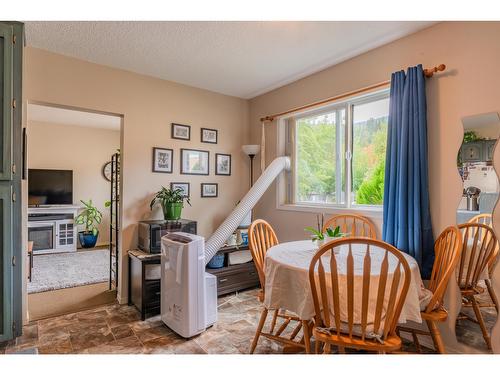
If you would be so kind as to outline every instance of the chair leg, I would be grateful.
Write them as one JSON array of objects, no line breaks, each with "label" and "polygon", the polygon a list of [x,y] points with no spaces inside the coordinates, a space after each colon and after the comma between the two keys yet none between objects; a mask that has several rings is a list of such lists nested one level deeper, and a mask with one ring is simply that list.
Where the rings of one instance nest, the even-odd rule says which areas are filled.
[{"label": "chair leg", "polygon": [[499,313],[499,303],[496,295],[491,284],[491,280],[487,279],[485,281],[487,288],[489,294],[491,299],[492,300],[496,310],[497,314]]},{"label": "chair leg", "polygon": [[304,338],[304,342],[306,354],[310,354],[311,352],[310,343],[311,345],[310,336],[310,329],[309,322],[306,320],[302,320],[302,325]]},{"label": "chair leg", "polygon": [[414,343],[417,353],[421,353],[421,347],[419,342],[417,333],[414,331],[412,331],[412,335]]},{"label": "chair leg", "polygon": [[446,354],[445,348],[441,336],[439,329],[437,327],[436,322],[430,320],[426,320],[427,325],[429,329],[434,345],[436,349],[439,354]]},{"label": "chair leg", "polygon": [[491,349],[491,342],[488,331],[487,331],[484,320],[481,313],[479,306],[474,296],[471,296],[470,299],[477,320],[479,324],[485,341],[487,345],[488,349]]},{"label": "chair leg", "polygon": [[261,314],[261,315],[256,332],[256,333],[253,340],[250,351],[250,354],[253,354],[257,345],[259,338],[266,320],[268,312],[267,308],[264,308]]},{"label": "chair leg", "polygon": [[327,343],[325,343],[324,346],[323,354],[330,354],[331,352],[331,344]]}]

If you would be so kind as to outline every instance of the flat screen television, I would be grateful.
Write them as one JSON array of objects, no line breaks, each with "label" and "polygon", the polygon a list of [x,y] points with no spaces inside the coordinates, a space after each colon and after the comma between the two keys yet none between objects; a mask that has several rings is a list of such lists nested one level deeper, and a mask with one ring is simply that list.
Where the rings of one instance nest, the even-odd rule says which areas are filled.
[{"label": "flat screen television", "polygon": [[38,169],[28,169],[28,206],[58,205],[73,204],[73,170]]}]

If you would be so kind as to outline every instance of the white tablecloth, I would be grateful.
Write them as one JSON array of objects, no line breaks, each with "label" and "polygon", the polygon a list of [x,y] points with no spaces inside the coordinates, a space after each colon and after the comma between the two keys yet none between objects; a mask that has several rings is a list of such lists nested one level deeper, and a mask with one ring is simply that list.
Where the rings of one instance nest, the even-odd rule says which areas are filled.
[{"label": "white tablecloth", "polygon": [[[301,319],[308,320],[315,315],[308,273],[310,263],[318,247],[310,240],[283,243],[270,248],[267,252],[265,262],[265,298],[264,305],[271,309],[283,308],[297,314]],[[399,323],[405,323],[409,320],[421,323],[420,305],[419,298],[422,294],[423,286],[417,261],[407,254],[403,254],[408,262],[411,270],[411,280],[406,300],[399,319]],[[361,300],[363,258],[365,253],[366,245],[353,245],[355,281],[355,305],[362,306],[356,302]],[[378,287],[378,275],[385,252],[381,251],[377,252],[375,247],[371,245],[372,273],[372,278],[370,282],[370,289]],[[396,263],[389,256],[389,263],[388,288]],[[339,264],[339,279],[341,284],[343,280],[341,276],[346,274],[346,264]],[[329,261],[323,261],[327,273]],[[355,313],[355,323],[359,318],[360,313]],[[346,289],[345,283],[340,287],[341,291]],[[337,256],[338,262],[345,257]],[[340,251],[347,251],[346,247]],[[369,305],[374,308],[374,303]],[[374,313],[369,311],[369,316]]]}]

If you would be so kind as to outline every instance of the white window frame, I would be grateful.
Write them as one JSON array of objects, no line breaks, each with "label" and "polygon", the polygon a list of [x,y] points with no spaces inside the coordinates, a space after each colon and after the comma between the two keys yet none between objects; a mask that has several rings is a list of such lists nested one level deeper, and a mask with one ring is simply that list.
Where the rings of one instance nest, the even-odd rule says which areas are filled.
[{"label": "white window frame", "polygon": [[[291,170],[281,175],[278,179],[276,193],[276,206],[277,210],[295,211],[317,213],[330,213],[334,214],[351,213],[358,213],[369,217],[382,218],[382,205],[366,205],[352,204],[351,200],[352,176],[351,164],[350,160],[352,157],[352,119],[354,106],[367,103],[389,97],[389,88],[386,88],[365,94],[349,98],[320,107],[283,117],[278,119],[277,128],[277,155],[286,155],[290,157],[291,161]],[[345,194],[346,202],[342,204],[335,204],[304,202],[295,202],[296,193],[295,190],[297,184],[296,161],[297,145],[294,138],[296,131],[290,131],[291,127],[289,122],[299,118],[319,115],[337,110],[345,107],[346,118],[345,135],[346,139],[345,144],[346,145],[344,161],[345,165],[345,171],[344,175],[346,190]]]}]

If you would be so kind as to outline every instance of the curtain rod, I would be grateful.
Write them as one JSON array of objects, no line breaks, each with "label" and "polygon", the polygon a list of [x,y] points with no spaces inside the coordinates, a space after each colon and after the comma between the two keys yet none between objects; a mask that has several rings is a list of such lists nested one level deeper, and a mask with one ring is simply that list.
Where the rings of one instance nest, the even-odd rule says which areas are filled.
[{"label": "curtain rod", "polygon": [[[375,84],[359,89],[316,102],[306,105],[298,107],[279,113],[267,116],[260,118],[260,122],[271,122],[277,117],[318,106],[349,97],[355,95],[365,92],[369,91],[386,86],[390,84],[390,80],[389,80]],[[441,64],[432,68],[428,68],[424,69],[424,75],[428,78],[432,77],[435,73],[440,72],[445,70],[446,68],[445,64]]]}]

